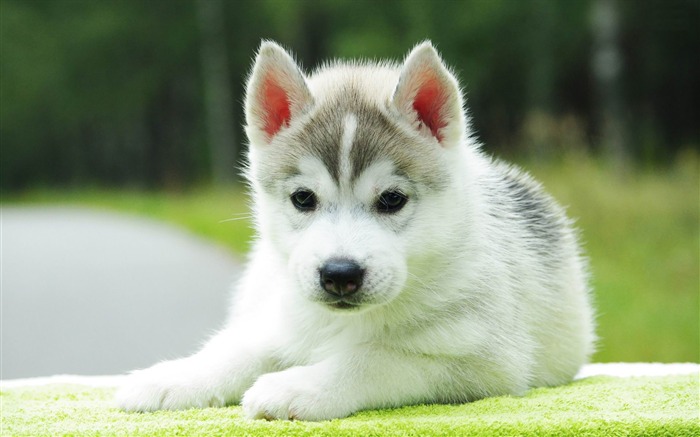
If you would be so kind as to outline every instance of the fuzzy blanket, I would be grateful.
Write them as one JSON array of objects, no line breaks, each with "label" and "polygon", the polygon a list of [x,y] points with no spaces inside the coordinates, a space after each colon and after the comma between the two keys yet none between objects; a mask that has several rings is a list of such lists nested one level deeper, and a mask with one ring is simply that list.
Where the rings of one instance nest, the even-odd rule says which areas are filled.
[{"label": "fuzzy blanket", "polygon": [[0,396],[2,420],[0,431],[1,436],[56,436],[61,435],[84,436],[108,435],[149,436],[198,435],[217,436],[259,436],[280,435],[303,436],[371,436],[519,435],[524,436],[538,435],[614,436],[629,435],[700,436],[700,367],[696,364],[594,364],[585,367],[574,382],[562,387],[534,389],[522,397],[497,397],[459,405],[425,405],[386,410],[360,412],[349,418],[318,423],[249,421],[242,417],[240,407],[216,408],[172,412],[164,411],[143,414],[122,412],[113,406],[112,396],[122,377],[83,377],[61,376],[0,382]]}]

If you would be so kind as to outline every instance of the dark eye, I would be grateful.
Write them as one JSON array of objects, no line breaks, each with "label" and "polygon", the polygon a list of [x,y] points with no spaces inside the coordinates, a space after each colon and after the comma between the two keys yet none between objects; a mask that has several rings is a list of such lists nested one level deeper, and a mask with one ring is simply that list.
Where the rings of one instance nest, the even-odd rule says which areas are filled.
[{"label": "dark eye", "polygon": [[409,197],[398,191],[392,190],[387,190],[381,194],[376,204],[377,210],[382,213],[395,213],[402,209],[407,202]]},{"label": "dark eye", "polygon": [[294,192],[290,197],[293,204],[298,210],[304,212],[311,211],[315,209],[317,204],[317,200],[315,195],[312,191],[301,189]]}]

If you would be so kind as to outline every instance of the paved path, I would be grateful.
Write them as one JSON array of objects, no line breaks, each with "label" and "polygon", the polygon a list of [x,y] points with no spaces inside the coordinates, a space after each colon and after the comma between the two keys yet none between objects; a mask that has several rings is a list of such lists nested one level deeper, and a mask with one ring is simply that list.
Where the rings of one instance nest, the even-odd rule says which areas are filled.
[{"label": "paved path", "polygon": [[177,228],[150,220],[85,209],[49,207],[8,207],[2,206],[2,284],[1,379],[44,376],[62,373],[92,375],[120,373],[193,352],[224,321],[231,283],[240,272],[239,264],[224,249],[199,239]]}]

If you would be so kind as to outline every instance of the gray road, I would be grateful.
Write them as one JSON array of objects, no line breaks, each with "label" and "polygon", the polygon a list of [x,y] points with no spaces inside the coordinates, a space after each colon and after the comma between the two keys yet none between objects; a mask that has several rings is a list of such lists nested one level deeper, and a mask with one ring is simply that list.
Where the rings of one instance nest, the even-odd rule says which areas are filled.
[{"label": "gray road", "polygon": [[239,263],[224,249],[199,239],[175,227],[144,219],[85,209],[47,207],[2,207],[1,235],[2,239],[1,274],[1,379],[69,373],[91,375],[120,373],[193,352],[224,321],[229,298],[230,285],[240,272]]}]

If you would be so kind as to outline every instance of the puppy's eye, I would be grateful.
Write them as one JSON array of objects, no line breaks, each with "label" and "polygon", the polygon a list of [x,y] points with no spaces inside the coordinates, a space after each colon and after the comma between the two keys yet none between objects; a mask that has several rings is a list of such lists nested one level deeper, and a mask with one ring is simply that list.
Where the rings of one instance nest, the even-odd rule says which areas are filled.
[{"label": "puppy's eye", "polygon": [[313,211],[316,207],[317,201],[315,194],[311,191],[303,189],[301,189],[294,192],[290,197],[291,200],[296,209],[303,212]]},{"label": "puppy's eye", "polygon": [[393,190],[387,190],[381,194],[376,204],[377,211],[381,213],[395,213],[402,209],[408,200],[407,196],[399,191]]}]

